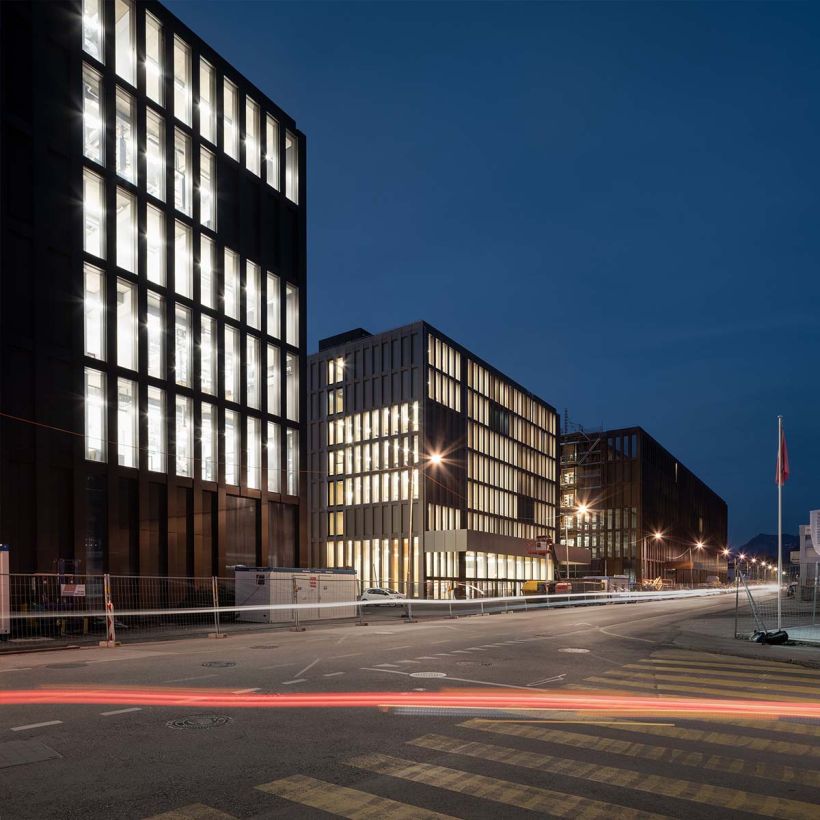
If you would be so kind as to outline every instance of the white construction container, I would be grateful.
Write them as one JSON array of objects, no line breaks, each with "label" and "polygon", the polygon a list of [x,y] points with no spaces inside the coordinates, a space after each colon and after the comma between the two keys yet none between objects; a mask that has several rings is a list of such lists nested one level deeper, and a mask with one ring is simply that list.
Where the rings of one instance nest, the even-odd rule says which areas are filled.
[{"label": "white construction container", "polygon": [[[290,606],[283,608],[266,608],[275,605],[299,605],[299,621],[351,618],[356,617],[356,602],[359,590],[355,571],[351,569],[315,569],[235,567],[235,606],[258,606],[263,608],[237,612],[237,620],[245,622],[270,623],[294,621],[295,609]],[[336,603],[340,606],[318,606]]]}]

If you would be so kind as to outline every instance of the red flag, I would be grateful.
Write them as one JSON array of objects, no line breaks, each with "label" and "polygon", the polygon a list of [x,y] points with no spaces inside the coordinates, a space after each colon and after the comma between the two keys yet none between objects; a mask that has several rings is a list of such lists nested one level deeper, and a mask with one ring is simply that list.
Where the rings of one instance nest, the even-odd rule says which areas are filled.
[{"label": "red flag", "polygon": [[781,432],[777,459],[776,484],[781,487],[787,480],[789,476],[789,462],[785,436],[785,432],[781,427]]}]

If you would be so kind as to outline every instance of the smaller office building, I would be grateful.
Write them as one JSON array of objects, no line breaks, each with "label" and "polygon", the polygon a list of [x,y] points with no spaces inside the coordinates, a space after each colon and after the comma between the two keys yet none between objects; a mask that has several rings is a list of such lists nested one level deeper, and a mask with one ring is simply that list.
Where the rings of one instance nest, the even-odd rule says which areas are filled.
[{"label": "smaller office building", "polygon": [[592,565],[569,573],[625,574],[634,582],[651,581],[658,583],[706,583],[716,577],[723,581],[727,579],[727,564],[723,552],[727,544],[728,511],[725,501],[689,470],[640,426],[595,432],[578,431],[564,434],[561,439],[561,544],[590,548]]},{"label": "smaller office building", "polygon": [[323,340],[308,362],[309,445],[311,560],[314,566],[354,567],[364,586],[389,586],[410,595],[433,597],[515,594],[525,580],[552,579],[552,567],[546,556],[534,554],[537,537],[554,539],[557,510],[558,419],[554,408],[430,325],[420,322],[376,335],[360,329]]},{"label": "smaller office building", "polygon": [[820,552],[813,542],[810,525],[799,525],[799,551],[798,555],[799,571],[799,577],[801,585],[807,585],[813,583],[816,578],[820,577]]}]

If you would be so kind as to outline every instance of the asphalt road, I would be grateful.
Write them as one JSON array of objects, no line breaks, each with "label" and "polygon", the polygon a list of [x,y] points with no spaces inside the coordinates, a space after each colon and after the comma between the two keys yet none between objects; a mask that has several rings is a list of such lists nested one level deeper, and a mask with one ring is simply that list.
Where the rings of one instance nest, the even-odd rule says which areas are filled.
[{"label": "asphalt road", "polygon": [[[555,816],[578,817],[820,817],[820,722],[696,720],[664,717],[580,717],[573,713],[449,712],[427,709],[340,709],[210,708],[191,693],[191,702],[170,707],[146,705],[139,697],[124,705],[2,705],[0,715],[0,818],[224,818],[228,817],[475,818]],[[638,696],[709,697],[727,701],[781,699],[818,704],[820,671],[791,665],[690,652],[669,647],[679,621],[733,607],[733,598],[632,604],[405,623],[400,611],[383,613],[369,625],[235,633],[223,641],[200,638],[106,649],[96,648],[0,656],[0,705],[5,691],[52,687],[213,690],[253,694],[376,692],[416,694],[455,689],[497,693],[619,691]]]}]

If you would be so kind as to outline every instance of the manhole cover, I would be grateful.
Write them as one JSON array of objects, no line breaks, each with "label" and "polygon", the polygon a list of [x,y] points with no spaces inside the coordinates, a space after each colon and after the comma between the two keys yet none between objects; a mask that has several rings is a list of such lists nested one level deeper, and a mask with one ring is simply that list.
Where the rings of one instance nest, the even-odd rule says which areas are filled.
[{"label": "manhole cover", "polygon": [[60,663],[47,665],[47,668],[54,669],[58,669],[81,668],[87,666],[87,662],[66,662],[64,663]]},{"label": "manhole cover", "polygon": [[559,652],[580,654],[589,653],[590,650],[583,648],[562,648],[558,649]]},{"label": "manhole cover", "polygon": [[493,665],[489,662],[475,661],[468,661],[457,661],[455,665],[468,666],[479,666],[488,667]]},{"label": "manhole cover", "polygon": [[437,672],[413,672],[415,673],[410,673],[410,677],[417,678],[445,678],[447,673]]},{"label": "manhole cover", "polygon": [[211,661],[202,663],[202,667],[213,668],[224,668],[237,666],[235,662],[218,661]]},{"label": "manhole cover", "polygon": [[205,729],[214,728],[225,725],[233,721],[229,716],[207,715],[202,715],[177,719],[167,722],[166,726],[170,728],[181,729]]}]

